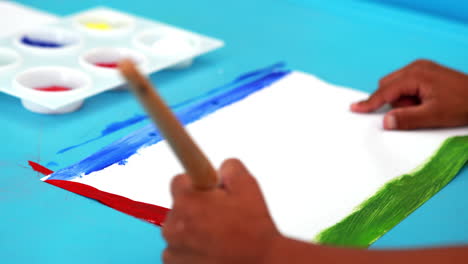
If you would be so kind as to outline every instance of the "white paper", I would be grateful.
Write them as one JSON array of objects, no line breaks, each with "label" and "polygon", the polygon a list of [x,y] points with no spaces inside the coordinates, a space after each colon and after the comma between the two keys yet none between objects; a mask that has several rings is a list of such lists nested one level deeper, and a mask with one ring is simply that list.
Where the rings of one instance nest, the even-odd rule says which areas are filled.
[{"label": "white paper", "polygon": [[[350,104],[367,97],[365,93],[330,85],[304,73],[294,72],[281,80],[241,101],[226,107],[188,126],[190,133],[217,167],[225,158],[234,157],[242,159],[259,181],[276,224],[283,233],[298,239],[311,240],[321,231],[345,218],[357,206],[371,196],[389,180],[413,170],[431,156],[444,140],[450,136],[468,134],[467,128],[405,132],[391,132],[382,130],[383,114],[354,114],[349,111]],[[104,191],[121,195],[137,201],[145,202],[167,207],[171,206],[169,184],[172,177],[183,170],[165,143],[161,142],[141,150],[129,159],[126,166],[115,164],[103,170],[74,180],[97,188]]]}]

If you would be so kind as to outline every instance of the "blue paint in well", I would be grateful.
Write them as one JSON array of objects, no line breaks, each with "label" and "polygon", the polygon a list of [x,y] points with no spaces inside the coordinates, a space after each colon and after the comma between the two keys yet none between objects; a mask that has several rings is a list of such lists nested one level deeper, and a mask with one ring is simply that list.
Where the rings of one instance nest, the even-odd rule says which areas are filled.
[{"label": "blue paint in well", "polygon": [[[185,125],[189,124],[224,107],[239,101],[256,92],[261,90],[289,74],[291,71],[284,68],[284,64],[277,64],[270,67],[244,75],[229,84],[230,88],[217,95],[211,96],[218,88],[206,94],[204,100],[199,100],[197,103],[176,112],[178,119]],[[70,180],[74,178],[83,176],[103,169],[116,163],[123,166],[129,157],[137,153],[139,149],[155,144],[162,140],[162,136],[154,126],[151,124],[115,142],[83,160],[69,167],[60,170],[51,175],[49,179],[64,180]]]},{"label": "blue paint in well", "polygon": [[33,38],[28,36],[24,36],[21,38],[21,42],[26,45],[38,47],[43,48],[60,48],[64,46],[65,46],[65,44],[39,39]]}]

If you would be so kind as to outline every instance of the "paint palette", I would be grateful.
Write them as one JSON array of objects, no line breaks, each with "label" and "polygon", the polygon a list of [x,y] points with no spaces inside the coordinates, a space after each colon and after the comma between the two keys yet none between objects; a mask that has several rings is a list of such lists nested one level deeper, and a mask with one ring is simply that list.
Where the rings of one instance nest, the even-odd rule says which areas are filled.
[{"label": "paint palette", "polygon": [[58,114],[71,112],[80,108],[86,98],[111,89],[122,87],[123,81],[116,68],[119,60],[126,58],[133,60],[142,71],[148,74],[169,68],[177,69],[190,67],[195,57],[224,46],[223,41],[204,36],[155,21],[148,20],[106,8],[95,8],[60,20],[54,23],[23,30],[0,40],[0,91],[20,98],[24,107],[34,112],[49,114]]}]

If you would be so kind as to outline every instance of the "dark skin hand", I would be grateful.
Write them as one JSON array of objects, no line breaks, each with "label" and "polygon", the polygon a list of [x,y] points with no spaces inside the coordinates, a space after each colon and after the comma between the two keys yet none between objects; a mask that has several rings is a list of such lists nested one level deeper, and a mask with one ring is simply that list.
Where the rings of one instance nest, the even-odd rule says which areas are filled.
[{"label": "dark skin hand", "polygon": [[357,113],[367,113],[375,111],[386,104],[390,104],[394,109],[390,111],[385,115],[383,125],[385,129],[392,130],[407,130],[425,128],[438,128],[462,126],[468,125],[468,75],[448,68],[427,60],[418,60],[405,67],[381,79],[377,91],[366,100],[352,105],[351,110]]},{"label": "dark skin hand", "polygon": [[[163,254],[164,263],[169,264],[189,263],[194,264],[236,263],[249,264],[320,263],[381,264],[392,263],[407,264],[468,263],[468,247],[459,247],[413,250],[370,250],[337,248],[316,245],[287,238],[277,230],[269,213],[259,186],[254,178],[239,160],[226,160],[218,172],[223,185],[210,191],[200,191],[193,189],[189,175],[180,175],[174,178],[171,188],[174,201],[172,210],[164,223],[163,235],[167,242],[167,247]],[[369,99],[351,106],[354,112],[365,113],[375,111],[388,102],[395,108],[387,113],[384,119],[384,128],[406,130],[411,129],[462,126],[468,125],[468,76],[429,61],[419,60],[404,68],[389,75],[380,81],[379,88]]]},{"label": "dark skin hand", "polygon": [[226,264],[233,263],[262,263],[271,245],[280,235],[273,223],[258,185],[256,181],[238,160],[228,160],[221,167],[219,174],[224,186],[211,191],[198,191],[192,188],[190,178],[186,175],[176,176],[173,180],[171,189],[174,200],[173,207],[163,226],[163,235],[169,245],[163,254],[164,263],[222,263]]}]

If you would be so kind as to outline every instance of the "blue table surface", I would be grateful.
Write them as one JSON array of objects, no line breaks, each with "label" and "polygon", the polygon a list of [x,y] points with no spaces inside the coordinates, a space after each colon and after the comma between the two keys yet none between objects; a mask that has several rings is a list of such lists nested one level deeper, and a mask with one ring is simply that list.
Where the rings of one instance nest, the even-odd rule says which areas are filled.
[{"label": "blue table surface", "polygon": [[[334,84],[344,85],[368,92],[375,90],[378,78],[418,58],[429,58],[468,73],[468,26],[453,22],[363,1],[252,0],[222,1],[209,0],[133,1],[122,0],[110,1],[85,0],[75,1],[47,0],[25,0],[19,2],[59,15],[67,15],[100,5],[104,5],[148,18],[165,22],[225,40],[227,44],[225,48],[199,58],[191,68],[178,71],[165,71],[152,75],[152,80],[159,84],[163,96],[172,104],[178,103],[226,83],[242,73],[280,61],[286,61],[291,68],[311,73]],[[143,112],[132,96],[126,91],[112,91],[88,99],[82,109],[75,113],[58,116],[38,115],[25,110],[18,99],[0,94],[0,118],[3,128],[0,132],[2,143],[0,150],[0,263],[158,263],[165,244],[161,236],[159,228],[116,211],[91,200],[41,182],[38,175],[27,166],[28,159],[47,165],[52,169],[58,169],[74,163],[145,124],[140,123],[117,132],[92,143],[63,154],[56,154],[60,149],[98,136],[107,124],[132,117]],[[453,182],[374,244],[372,248],[435,246],[468,243],[468,171],[466,167]]]}]

